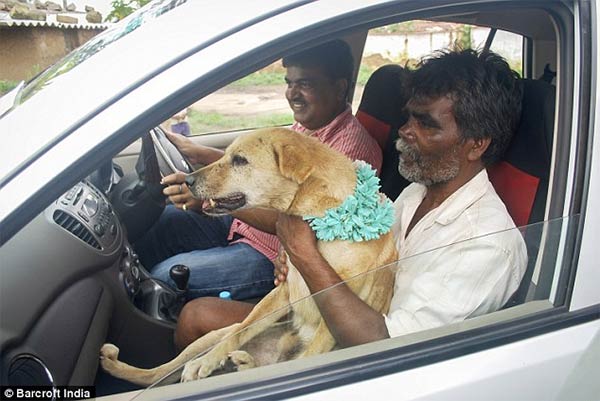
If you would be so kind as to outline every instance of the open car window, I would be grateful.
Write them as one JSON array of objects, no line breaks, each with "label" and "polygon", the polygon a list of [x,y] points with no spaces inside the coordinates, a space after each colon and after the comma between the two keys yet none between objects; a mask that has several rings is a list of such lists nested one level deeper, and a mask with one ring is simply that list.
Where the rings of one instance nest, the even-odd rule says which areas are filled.
[{"label": "open car window", "polygon": [[[189,388],[191,392],[205,391],[209,393],[225,386],[239,386],[242,392],[248,386],[268,385],[276,381],[281,387],[298,371],[319,366],[334,370],[351,363],[353,359],[371,354],[384,358],[381,353],[387,353],[397,358],[421,358],[423,364],[430,358],[433,347],[447,346],[451,347],[467,339],[491,334],[500,327],[531,319],[563,304],[570,264],[573,259],[572,250],[574,235],[579,225],[579,216],[570,216],[488,235],[460,242],[409,257],[352,278],[341,284],[352,287],[369,279],[371,275],[388,272],[401,279],[407,268],[442,260],[449,253],[471,248],[475,242],[501,241],[508,236],[522,236],[527,247],[528,259],[527,267],[520,287],[506,304],[497,311],[489,313],[473,313],[467,320],[450,321],[410,331],[392,338],[341,350],[337,348],[324,354],[286,362],[278,359],[277,343],[287,332],[296,330],[290,321],[293,310],[319,301],[319,297],[326,297],[331,288],[289,305],[285,305],[246,328],[246,334],[253,332],[261,333],[241,348],[252,354],[259,367],[227,375],[223,374],[236,371],[234,364],[225,358],[222,365],[212,377],[195,382],[175,385],[184,386],[177,390],[185,393],[185,388]],[[153,388],[172,383],[182,372],[182,366],[137,396],[136,400],[154,399]],[[223,340],[199,355],[223,351],[229,336],[224,336]],[[456,285],[457,278],[452,276],[453,267],[449,266],[448,281],[439,285],[451,286]],[[474,263],[475,270],[481,268],[493,275],[494,266],[478,266]],[[401,288],[404,283],[396,283],[396,289]],[[256,329],[269,326],[269,330]]]},{"label": "open car window", "polygon": [[491,40],[490,49],[505,58],[513,70],[523,77],[523,36],[518,34],[502,30],[495,30],[490,38],[491,28],[487,27],[468,24],[455,23],[433,20],[412,20],[404,22],[395,23],[371,29],[368,32],[358,77],[358,91],[368,77],[378,68],[387,64],[396,64],[412,68],[416,67],[421,59],[439,50],[457,45],[463,48],[484,49],[487,39]]},{"label": "open car window", "polygon": [[236,81],[193,103],[187,107],[187,114],[191,135],[202,135],[212,133],[276,126],[292,125],[293,121],[293,116],[285,96],[285,69],[279,60]]}]

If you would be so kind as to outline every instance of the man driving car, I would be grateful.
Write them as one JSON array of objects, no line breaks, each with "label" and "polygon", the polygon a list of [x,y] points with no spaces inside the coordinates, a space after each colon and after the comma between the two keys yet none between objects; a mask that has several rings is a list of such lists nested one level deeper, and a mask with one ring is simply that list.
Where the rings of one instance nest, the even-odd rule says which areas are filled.
[{"label": "man driving car", "polygon": [[[236,212],[233,216],[209,217],[202,214],[202,200],[192,198],[183,174],[174,174],[164,178],[162,182],[166,187],[163,192],[171,202],[152,229],[134,245],[142,262],[151,272],[154,277],[175,286],[169,275],[170,267],[180,264],[188,266],[190,270],[187,299],[205,296],[215,296],[225,290],[229,291],[233,299],[244,299],[263,296],[273,288],[273,260],[277,255],[279,242],[274,233],[278,213],[262,210],[247,210]],[[300,135],[312,136],[354,159],[364,160],[377,169],[381,168],[382,155],[379,146],[354,117],[347,102],[348,92],[354,71],[352,55],[347,44],[339,39],[284,58],[282,63],[286,69],[285,79],[287,86],[285,95],[296,121],[292,128]],[[183,136],[168,134],[169,138],[192,164],[208,164],[220,158],[224,152],[220,150],[198,145]]]}]

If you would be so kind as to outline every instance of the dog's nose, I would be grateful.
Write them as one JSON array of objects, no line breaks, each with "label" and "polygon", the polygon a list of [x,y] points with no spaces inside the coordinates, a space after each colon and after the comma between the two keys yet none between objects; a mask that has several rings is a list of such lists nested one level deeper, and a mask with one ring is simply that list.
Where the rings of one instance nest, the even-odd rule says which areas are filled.
[{"label": "dog's nose", "polygon": [[190,188],[194,185],[195,181],[195,177],[194,179],[193,175],[190,174],[185,177],[185,181],[189,188],[190,186]]}]

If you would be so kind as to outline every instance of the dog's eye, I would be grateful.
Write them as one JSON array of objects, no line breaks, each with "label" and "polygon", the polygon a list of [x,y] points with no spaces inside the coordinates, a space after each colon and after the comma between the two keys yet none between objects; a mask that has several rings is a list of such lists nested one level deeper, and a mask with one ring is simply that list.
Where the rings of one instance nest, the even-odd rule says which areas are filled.
[{"label": "dog's eye", "polygon": [[239,155],[234,155],[232,159],[232,165],[235,166],[241,166],[246,165],[248,164],[248,160],[244,157]]}]

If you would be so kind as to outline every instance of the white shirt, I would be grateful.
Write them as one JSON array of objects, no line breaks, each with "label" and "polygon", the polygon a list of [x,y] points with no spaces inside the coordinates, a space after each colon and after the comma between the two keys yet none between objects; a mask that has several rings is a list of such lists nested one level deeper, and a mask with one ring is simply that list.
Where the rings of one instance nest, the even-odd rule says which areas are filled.
[{"label": "white shirt", "polygon": [[486,171],[482,170],[479,174],[449,197],[439,206],[424,216],[406,236],[407,228],[426,193],[426,186],[414,183],[406,187],[395,202],[395,223],[393,227],[399,253],[398,270],[396,274],[394,293],[388,314],[385,318],[390,337],[440,326],[500,309],[519,286],[527,265],[527,254],[524,240],[490,182]]}]

